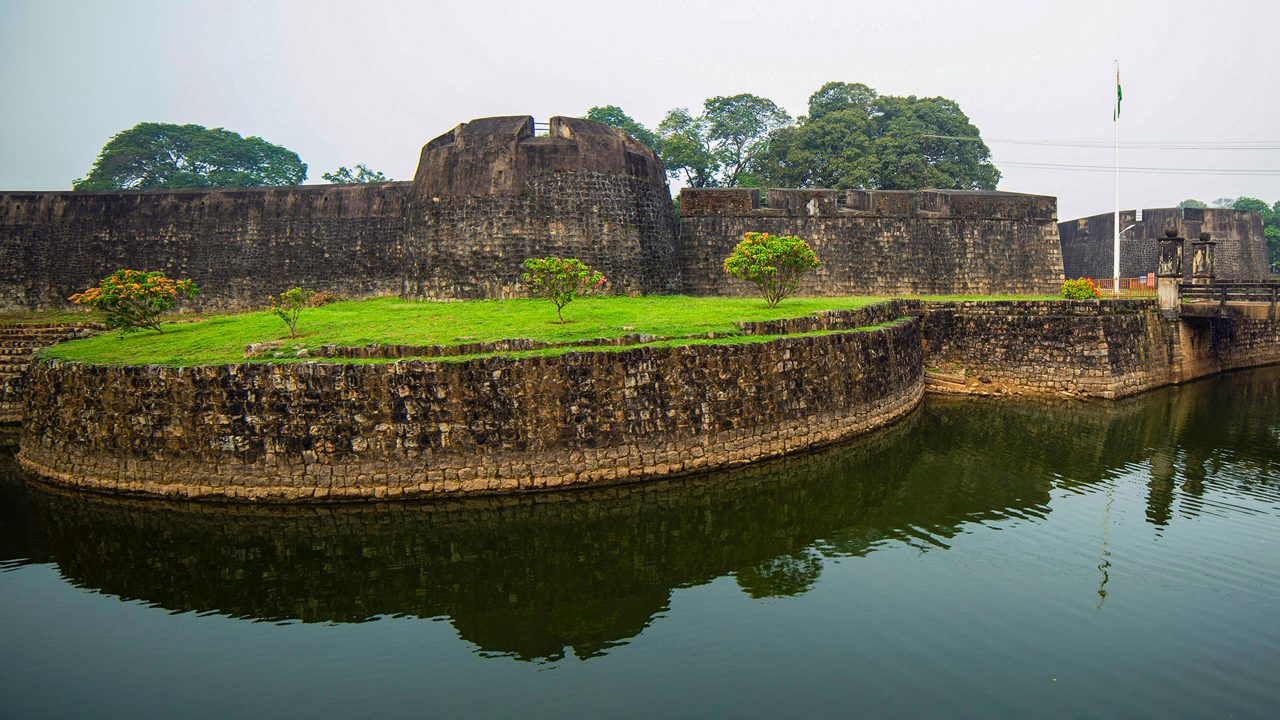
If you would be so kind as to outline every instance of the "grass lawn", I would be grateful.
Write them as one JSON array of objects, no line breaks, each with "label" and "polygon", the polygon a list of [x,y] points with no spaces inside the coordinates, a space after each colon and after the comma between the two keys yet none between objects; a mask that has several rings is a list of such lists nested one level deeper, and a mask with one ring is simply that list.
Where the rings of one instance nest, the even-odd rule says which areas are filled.
[{"label": "grass lawn", "polygon": [[326,344],[352,346],[373,344],[446,345],[520,338],[551,342],[567,342],[640,333],[664,337],[738,333],[735,322],[797,317],[828,309],[855,309],[887,298],[879,297],[807,297],[787,299],[771,310],[758,298],[659,296],[635,297],[607,296],[578,299],[565,308],[566,324],[557,324],[554,306],[543,300],[522,299],[493,301],[440,302],[413,302],[390,298],[343,302],[304,310],[298,326],[300,338],[290,340],[283,322],[268,312],[204,316],[193,322],[165,323],[163,335],[145,330],[122,336],[114,332],[56,345],[41,352],[44,357],[107,364],[209,365],[243,361],[246,344],[285,339],[285,349],[300,345],[311,348]]}]

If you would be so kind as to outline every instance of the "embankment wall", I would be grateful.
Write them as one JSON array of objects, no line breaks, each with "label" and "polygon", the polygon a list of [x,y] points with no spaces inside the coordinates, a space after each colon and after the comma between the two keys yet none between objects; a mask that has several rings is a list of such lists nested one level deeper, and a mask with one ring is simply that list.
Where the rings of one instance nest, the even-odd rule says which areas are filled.
[{"label": "embankment wall", "polygon": [[572,352],[557,356],[384,364],[245,364],[194,368],[93,366],[45,360],[31,367],[20,460],[25,467],[57,482],[96,490],[187,497],[293,501],[513,492],[654,478],[742,464],[837,441],[882,426],[916,407],[923,393],[920,321],[905,319],[872,331],[782,338],[760,342],[636,348],[610,352]]}]

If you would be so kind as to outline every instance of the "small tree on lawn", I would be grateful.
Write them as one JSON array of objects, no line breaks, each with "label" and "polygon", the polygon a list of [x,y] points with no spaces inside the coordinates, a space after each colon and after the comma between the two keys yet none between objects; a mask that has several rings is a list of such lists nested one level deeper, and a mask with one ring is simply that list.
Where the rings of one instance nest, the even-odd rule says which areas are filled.
[{"label": "small tree on lawn", "polygon": [[120,269],[101,281],[100,285],[67,298],[73,303],[90,307],[103,313],[105,323],[109,329],[120,329],[122,333],[148,328],[162,334],[160,316],[174,307],[178,296],[194,297],[200,292],[192,280],[186,279],[178,281],[167,278],[162,272]]},{"label": "small tree on lawn", "polygon": [[555,304],[560,324],[565,323],[561,310],[570,302],[580,296],[602,287],[607,281],[601,273],[593,270],[576,258],[567,258],[547,257],[545,258],[529,258],[524,261],[525,272],[521,276],[531,297],[547,299]]},{"label": "small tree on lawn", "polygon": [[295,287],[276,295],[269,296],[272,313],[279,317],[287,326],[292,338],[297,338],[297,325],[302,309],[307,306],[316,292]]},{"label": "small tree on lawn", "polygon": [[819,266],[820,262],[808,243],[796,237],[775,235],[757,232],[748,232],[724,262],[724,269],[729,275],[754,283],[770,308],[775,307],[778,302],[794,293],[798,287],[803,274]]}]

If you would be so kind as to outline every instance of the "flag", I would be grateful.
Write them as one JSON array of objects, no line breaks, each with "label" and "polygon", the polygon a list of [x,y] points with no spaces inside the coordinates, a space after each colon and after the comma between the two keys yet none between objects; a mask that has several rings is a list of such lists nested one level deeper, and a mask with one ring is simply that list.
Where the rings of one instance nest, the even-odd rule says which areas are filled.
[{"label": "flag", "polygon": [[1113,121],[1118,121],[1118,119],[1120,112],[1122,97],[1122,93],[1119,70],[1117,65],[1116,76],[1116,90],[1117,96],[1113,116]]}]

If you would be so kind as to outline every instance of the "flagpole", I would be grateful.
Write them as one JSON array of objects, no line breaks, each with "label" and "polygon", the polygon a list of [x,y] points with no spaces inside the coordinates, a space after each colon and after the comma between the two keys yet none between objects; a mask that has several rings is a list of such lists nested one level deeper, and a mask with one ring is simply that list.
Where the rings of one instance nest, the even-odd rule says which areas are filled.
[{"label": "flagpole", "polygon": [[[1120,181],[1118,135],[1119,95],[1117,95],[1115,114],[1113,118],[1114,134],[1115,182],[1114,238],[1113,259],[1113,294],[1119,296],[1120,265]],[[1117,88],[1120,87],[1119,80],[1118,59],[1116,65],[1116,74]]]}]

